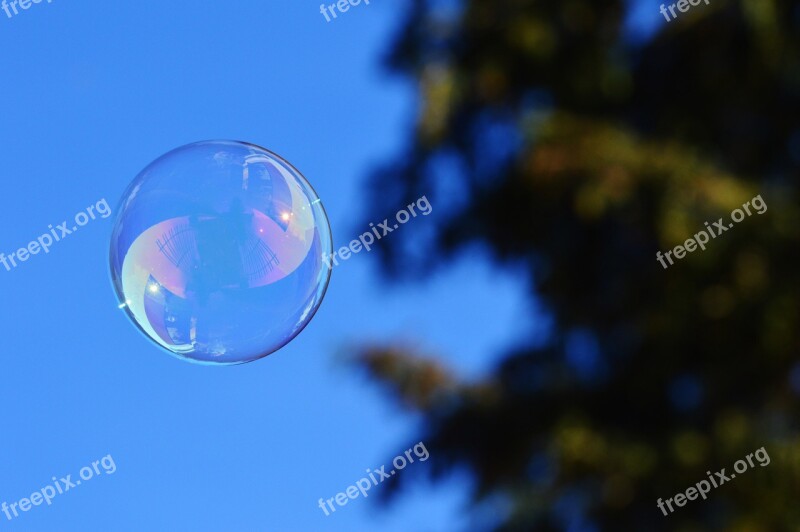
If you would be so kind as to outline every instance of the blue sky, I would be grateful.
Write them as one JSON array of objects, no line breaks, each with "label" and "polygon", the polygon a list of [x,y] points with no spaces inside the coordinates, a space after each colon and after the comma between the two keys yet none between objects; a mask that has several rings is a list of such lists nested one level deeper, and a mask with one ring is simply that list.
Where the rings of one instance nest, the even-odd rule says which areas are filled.
[{"label": "blue sky", "polygon": [[[483,373],[493,362],[485,356],[513,345],[528,310],[522,288],[511,274],[500,274],[477,255],[469,255],[423,284],[391,286],[379,281],[376,258],[362,252],[336,268],[320,311],[303,333],[278,353],[249,365],[219,368],[190,365],[170,357],[144,338],[117,308],[106,267],[111,219],[97,220],[10,272],[0,266],[1,402],[5,406],[0,433],[0,501],[14,502],[65,476],[111,453],[118,471],[94,479],[10,521],[0,514],[0,530],[453,530],[468,524],[463,513],[468,485],[459,477],[435,489],[420,483],[385,511],[371,498],[357,499],[327,518],[317,506],[319,497],[330,498],[421,439],[417,421],[385,400],[377,388],[338,360],[344,347],[358,340],[400,340],[424,347],[469,376]],[[399,152],[414,110],[413,89],[378,68],[390,36],[402,21],[402,3],[379,2],[359,6],[327,24],[316,2],[291,0],[220,2],[69,2],[37,3],[10,20],[0,11],[0,70],[4,84],[0,125],[0,252],[10,253],[104,197],[115,208],[125,187],[146,164],[172,148],[203,139],[229,138],[249,141],[277,152],[298,167],[315,187],[328,211],[337,248],[355,236],[365,205],[365,177],[372,166]]]}]

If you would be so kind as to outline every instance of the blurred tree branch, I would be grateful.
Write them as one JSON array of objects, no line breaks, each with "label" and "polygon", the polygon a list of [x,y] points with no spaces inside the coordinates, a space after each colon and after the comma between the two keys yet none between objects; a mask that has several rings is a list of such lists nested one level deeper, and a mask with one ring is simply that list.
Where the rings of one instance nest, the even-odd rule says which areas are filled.
[{"label": "blurred tree branch", "polygon": [[[800,525],[799,476],[800,312],[798,169],[800,162],[800,2],[784,0],[717,0],[670,23],[642,44],[626,36],[627,4],[617,0],[470,0],[447,2],[416,0],[387,60],[389,67],[419,83],[419,115],[405,154],[374,173],[373,217],[426,194],[437,207],[434,230],[424,234],[410,230],[379,243],[389,277],[424,275],[473,243],[484,244],[498,263],[523,265],[533,299],[543,302],[555,321],[548,343],[497,354],[497,369],[481,383],[461,383],[444,368],[395,346],[367,346],[359,362],[403,403],[421,412],[427,422],[435,478],[461,466],[477,478],[476,504],[501,496],[510,506],[495,527],[500,530],[658,530],[677,529],[796,530]],[[664,518],[655,504],[765,445],[773,463]],[[665,271],[655,259],[656,251],[670,249],[759,193],[770,207]]]}]

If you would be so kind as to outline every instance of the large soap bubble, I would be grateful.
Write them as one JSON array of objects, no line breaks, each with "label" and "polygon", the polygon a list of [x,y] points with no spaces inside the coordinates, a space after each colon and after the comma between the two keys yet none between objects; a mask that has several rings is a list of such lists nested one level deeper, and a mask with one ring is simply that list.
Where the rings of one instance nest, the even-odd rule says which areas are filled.
[{"label": "large soap bubble", "polygon": [[209,141],[188,145],[167,153],[144,169],[129,186],[117,211],[111,241],[110,264],[113,283],[121,305],[135,324],[151,339],[180,358],[210,364],[234,364],[247,362],[269,355],[291,341],[311,320],[322,300],[330,277],[330,266],[323,261],[323,254],[330,256],[332,245],[329,223],[319,198],[304,177],[284,159],[256,145],[230,141]]}]

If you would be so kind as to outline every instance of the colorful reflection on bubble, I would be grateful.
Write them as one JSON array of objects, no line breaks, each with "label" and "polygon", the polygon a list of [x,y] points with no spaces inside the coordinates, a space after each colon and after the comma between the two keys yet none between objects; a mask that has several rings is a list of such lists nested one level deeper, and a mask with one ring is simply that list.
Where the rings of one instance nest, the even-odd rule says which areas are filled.
[{"label": "colorful reflection on bubble", "polygon": [[152,340],[181,358],[203,363],[232,364],[252,361],[278,350],[298,334],[314,315],[324,295],[331,270],[322,260],[323,254],[330,254],[332,246],[329,224],[319,198],[299,172],[278,156],[255,145],[229,141],[212,141],[188,145],[168,153],[151,164],[130,185],[118,210],[111,241],[110,261],[112,278],[120,303],[134,323]]}]

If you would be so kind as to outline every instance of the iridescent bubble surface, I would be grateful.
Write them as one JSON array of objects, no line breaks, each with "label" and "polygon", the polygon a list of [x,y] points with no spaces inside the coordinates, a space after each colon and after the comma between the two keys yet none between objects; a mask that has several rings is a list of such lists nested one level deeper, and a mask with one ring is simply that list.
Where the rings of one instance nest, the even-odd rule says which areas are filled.
[{"label": "iridescent bubble surface", "polygon": [[182,359],[211,364],[239,364],[267,356],[287,344],[308,324],[322,301],[330,276],[330,267],[321,259],[332,252],[331,228],[319,198],[304,177],[293,166],[275,154],[252,144],[230,141],[208,141],[188,145],[169,152],[146,167],[129,186],[116,213],[110,248],[110,271],[120,305],[137,327],[156,343]]}]

